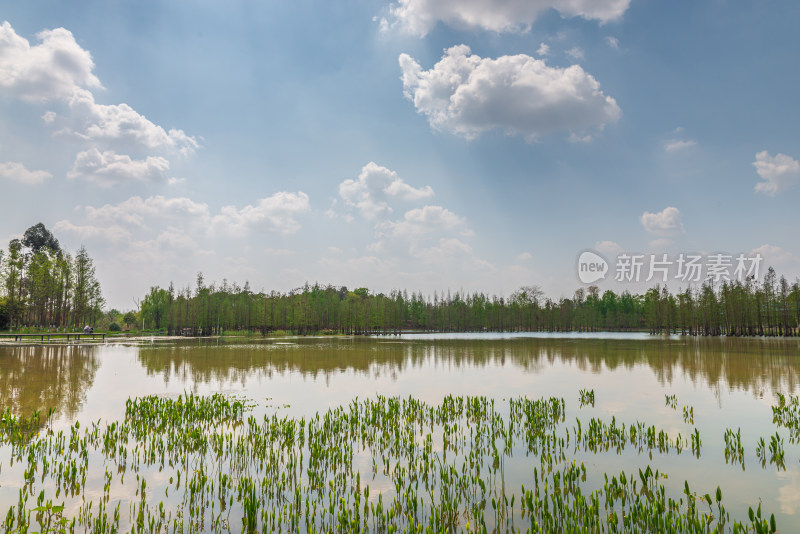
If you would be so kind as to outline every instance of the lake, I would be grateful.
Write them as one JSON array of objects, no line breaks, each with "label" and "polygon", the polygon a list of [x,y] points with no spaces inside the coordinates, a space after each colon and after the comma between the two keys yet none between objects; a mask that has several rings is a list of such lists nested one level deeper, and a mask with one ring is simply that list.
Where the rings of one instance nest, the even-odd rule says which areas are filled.
[{"label": "lake", "polygon": [[[590,451],[585,447],[567,447],[570,459],[586,465],[586,491],[603,488],[603,473],[636,472],[649,466],[669,475],[661,481],[667,491],[679,497],[686,482],[700,497],[721,487],[730,517],[742,520],[761,502],[766,517],[774,513],[780,532],[800,532],[800,447],[791,431],[774,423],[772,407],[779,404],[779,395],[800,395],[800,340],[657,337],[639,334],[486,334],[410,334],[399,337],[237,338],[168,340],[150,339],[94,345],[0,346],[0,404],[19,416],[55,408],[50,427],[54,433],[71,429],[74,423],[110,422],[125,419],[128,397],[224,394],[251,400],[249,413],[259,420],[273,416],[309,420],[319,413],[376,396],[412,398],[432,406],[440,406],[447,395],[493,399],[500,414],[509,415],[508,398],[564,398],[564,411],[558,432],[575,440],[578,417],[584,426],[593,418],[615,424],[643,422],[665,432],[674,441],[679,434],[686,445],[664,451],[631,448]],[[7,443],[0,448],[0,514],[17,505],[24,476],[19,462],[11,466],[11,448]],[[531,487],[533,469],[541,459],[515,450],[506,463],[503,484],[515,489],[519,501],[520,485]],[[785,452],[784,462],[760,462],[757,441],[764,437],[766,446],[777,432]],[[364,481],[372,476],[376,488],[388,498],[397,490],[383,478],[367,472],[363,450],[355,467]],[[726,457],[726,429],[740,430],[743,453],[738,461]],[[86,492],[99,495],[104,464],[91,458]],[[110,500],[124,503],[136,501],[120,480]],[[699,454],[694,454],[688,438],[696,431],[702,440]],[[230,530],[241,532],[240,512],[234,512]],[[594,402],[580,401],[579,390],[593,391]],[[65,510],[80,510],[76,495]],[[36,490],[58,487],[43,481]],[[149,506],[156,506],[162,497],[153,496]]]}]

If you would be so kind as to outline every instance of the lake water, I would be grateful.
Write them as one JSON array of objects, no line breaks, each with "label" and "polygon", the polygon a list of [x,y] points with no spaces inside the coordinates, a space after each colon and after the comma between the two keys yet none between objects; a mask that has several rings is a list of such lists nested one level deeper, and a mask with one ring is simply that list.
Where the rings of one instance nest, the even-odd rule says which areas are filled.
[{"label": "lake water", "polygon": [[[670,475],[664,485],[679,494],[686,481],[700,493],[713,492],[718,485],[724,490],[726,506],[733,516],[743,520],[749,507],[761,502],[767,517],[774,512],[781,532],[800,532],[800,445],[791,441],[789,432],[773,423],[771,406],[778,404],[778,394],[800,395],[800,342],[796,339],[749,339],[653,337],[642,334],[418,334],[368,338],[247,338],[160,340],[84,345],[17,346],[0,345],[0,405],[20,415],[55,407],[54,430],[65,429],[75,422],[114,421],[125,417],[125,401],[130,397],[149,395],[175,396],[188,391],[200,394],[220,392],[246,396],[256,402],[255,416],[271,413],[303,417],[376,395],[410,397],[436,406],[448,395],[487,396],[500,404],[510,397],[564,397],[567,428],[578,418],[652,423],[672,436],[690,436],[696,427],[703,440],[699,458],[686,451],[680,454],[614,453],[580,454],[576,457],[597,475],[652,466]],[[777,432],[785,440],[785,468],[768,463],[763,468],[755,452],[758,438],[768,439]],[[17,502],[18,472],[3,465],[0,471],[0,513]],[[727,429],[741,429],[745,468],[726,462],[724,434]],[[525,480],[536,461],[526,457],[515,459],[516,487]],[[594,390],[595,406],[579,404],[580,389]],[[693,421],[685,420],[682,407],[693,408]],[[666,395],[675,395],[675,407],[667,404]],[[7,450],[0,458],[7,463]]]}]

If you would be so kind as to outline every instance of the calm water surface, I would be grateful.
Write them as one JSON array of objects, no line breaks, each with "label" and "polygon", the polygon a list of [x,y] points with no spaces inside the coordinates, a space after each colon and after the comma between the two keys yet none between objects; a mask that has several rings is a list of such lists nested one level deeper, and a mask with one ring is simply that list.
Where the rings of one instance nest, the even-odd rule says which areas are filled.
[{"label": "calm water surface", "polygon": [[[698,460],[688,451],[657,456],[605,453],[580,457],[594,473],[617,473],[651,465],[669,473],[668,486],[679,492],[685,480],[704,494],[722,485],[728,509],[739,519],[761,499],[767,515],[774,512],[782,532],[800,532],[800,447],[789,440],[788,432],[773,425],[770,405],[777,404],[777,393],[800,395],[800,341],[775,339],[730,339],[658,338],[637,334],[564,335],[461,334],[443,335],[422,334],[375,338],[200,339],[95,345],[0,346],[0,406],[21,414],[56,408],[55,428],[63,428],[75,422],[123,419],[126,398],[151,394],[175,396],[186,391],[203,394],[213,392],[243,394],[258,403],[255,414],[271,412],[303,416],[374,395],[413,397],[436,405],[447,395],[483,395],[500,401],[515,396],[565,398],[568,422],[595,417],[627,423],[642,421],[670,434],[688,437],[697,426],[702,437],[702,454]],[[761,466],[756,457],[756,441],[763,436],[766,442],[777,431],[785,438],[786,470]],[[742,429],[746,469],[724,462],[724,429]],[[8,469],[0,470],[0,511],[16,500],[19,483]],[[523,457],[514,459],[514,471],[523,484],[538,461]],[[595,390],[595,406],[579,407],[578,390],[582,388]],[[683,421],[682,406],[694,407],[694,425]],[[665,405],[666,394],[677,395],[677,410]]]}]

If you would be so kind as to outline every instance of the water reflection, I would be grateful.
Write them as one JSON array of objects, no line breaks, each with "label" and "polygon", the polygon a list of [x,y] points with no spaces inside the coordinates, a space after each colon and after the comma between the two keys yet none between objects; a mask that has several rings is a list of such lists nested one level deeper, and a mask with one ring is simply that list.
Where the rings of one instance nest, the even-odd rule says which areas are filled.
[{"label": "water reflection", "polygon": [[93,384],[96,373],[100,365],[97,355],[98,346],[16,346],[14,347],[0,347],[0,409],[10,408],[15,414],[28,415],[37,410],[44,412],[53,407],[56,411],[56,415],[72,419],[80,411],[88,391]]},{"label": "water reflection", "polygon": [[778,391],[796,391],[800,380],[800,341],[775,339],[663,338],[641,339],[546,339],[538,338],[397,340],[357,339],[298,339],[290,343],[269,341],[217,341],[198,340],[173,344],[144,346],[139,349],[138,359],[149,375],[161,375],[166,383],[173,379],[183,382],[208,383],[213,381],[245,383],[250,378],[271,377],[275,374],[296,373],[315,379],[351,372],[372,377],[394,377],[410,369],[427,367],[470,368],[511,365],[529,373],[537,373],[556,364],[573,366],[584,372],[599,374],[605,371],[630,370],[640,366],[648,367],[661,385],[672,384],[676,378],[716,389],[723,387],[748,391],[758,397]]}]

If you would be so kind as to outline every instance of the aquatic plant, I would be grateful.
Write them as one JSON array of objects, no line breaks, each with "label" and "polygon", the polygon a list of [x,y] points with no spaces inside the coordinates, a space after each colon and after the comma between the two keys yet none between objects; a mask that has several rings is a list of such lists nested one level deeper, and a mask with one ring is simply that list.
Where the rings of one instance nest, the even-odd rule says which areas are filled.
[{"label": "aquatic plant", "polygon": [[682,409],[684,423],[694,425],[694,411],[693,407],[689,406],[684,406]]},{"label": "aquatic plant", "polygon": [[800,396],[789,396],[788,403],[786,396],[778,392],[779,402],[778,406],[772,406],[773,418],[774,423],[789,430],[790,442],[795,443],[800,442]]},{"label": "aquatic plant", "polygon": [[580,406],[582,407],[586,405],[590,405],[594,408],[595,398],[595,394],[593,389],[589,390],[583,389],[579,389],[579,398]]},{"label": "aquatic plant", "polygon": [[[759,508],[748,518],[730,518],[718,486],[714,495],[691,490],[688,482],[677,495],[665,486],[666,474],[647,466],[632,472],[597,473],[578,458],[608,452],[645,455],[681,453],[688,445],[686,439],[640,421],[629,423],[594,418],[566,427],[564,398],[514,398],[502,403],[485,397],[447,396],[436,406],[411,398],[382,397],[359,399],[305,419],[279,415],[274,409],[258,419],[250,402],[221,395],[201,396],[187,393],[176,398],[150,396],[128,400],[123,420],[73,425],[57,432],[46,423],[27,439],[18,439],[20,420],[5,412],[0,444],[8,452],[9,470],[0,473],[23,481],[16,504],[10,506],[0,529],[10,532],[48,532],[235,532],[563,532],[774,532],[774,515],[768,522]],[[522,458],[533,470],[517,491],[507,483],[508,466]],[[700,436],[696,427],[691,437],[692,454],[700,455]]]},{"label": "aquatic plant", "polygon": [[737,429],[735,434],[729,427],[725,432],[724,436],[725,444],[725,455],[726,463],[734,464],[738,463],[742,466],[742,470],[745,471],[744,454],[744,449],[741,438],[741,428]]}]

